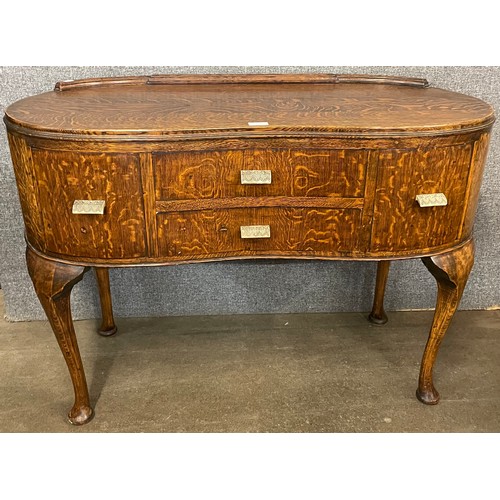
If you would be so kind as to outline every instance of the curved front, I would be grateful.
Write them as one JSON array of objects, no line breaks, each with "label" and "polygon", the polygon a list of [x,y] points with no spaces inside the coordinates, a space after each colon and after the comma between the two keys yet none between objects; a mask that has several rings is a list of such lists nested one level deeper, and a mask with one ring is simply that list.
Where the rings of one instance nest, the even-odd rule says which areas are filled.
[{"label": "curved front", "polygon": [[9,137],[25,222],[28,243],[38,252],[63,261],[100,265],[162,264],[209,260],[265,257],[335,259],[378,259],[412,257],[442,252],[460,245],[470,237],[489,137],[489,130],[434,137],[358,138],[325,137],[310,139],[288,137],[149,142],[133,141],[74,141],[40,138],[10,129]]}]

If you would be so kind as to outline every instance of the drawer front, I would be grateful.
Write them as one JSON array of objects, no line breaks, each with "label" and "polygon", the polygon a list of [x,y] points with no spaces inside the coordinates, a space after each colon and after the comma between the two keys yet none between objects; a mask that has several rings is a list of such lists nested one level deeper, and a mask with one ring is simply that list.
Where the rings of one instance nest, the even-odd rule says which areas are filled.
[{"label": "drawer front", "polygon": [[[419,250],[452,243],[461,237],[461,231],[467,200],[467,189],[472,149],[470,144],[418,150],[393,150],[381,152],[379,156],[377,186],[375,199],[371,249],[376,252],[389,252],[403,250]],[[436,194],[432,197],[422,195]]]},{"label": "drawer front", "polygon": [[[45,235],[45,250],[54,253],[78,257],[103,258],[132,258],[146,255],[143,203],[138,159],[135,155],[67,152],[32,149],[33,160],[36,171],[39,202]],[[102,200],[104,207],[89,206],[85,204],[73,207],[75,200]],[[105,213],[89,213],[102,211]]]},{"label": "drawer front", "polygon": [[189,258],[208,258],[213,256],[262,255],[282,255],[304,254],[320,256],[333,256],[352,251],[356,248],[361,220],[361,209],[331,209],[281,208],[259,208],[207,210],[199,211],[166,213],[158,215],[159,248],[161,255],[182,259]]},{"label": "drawer front", "polygon": [[[274,150],[246,150],[173,153],[154,153],[153,158],[156,200],[196,199],[256,196],[325,197],[363,197],[368,152],[364,150],[315,150],[272,149]],[[242,183],[242,170],[245,177]]]}]

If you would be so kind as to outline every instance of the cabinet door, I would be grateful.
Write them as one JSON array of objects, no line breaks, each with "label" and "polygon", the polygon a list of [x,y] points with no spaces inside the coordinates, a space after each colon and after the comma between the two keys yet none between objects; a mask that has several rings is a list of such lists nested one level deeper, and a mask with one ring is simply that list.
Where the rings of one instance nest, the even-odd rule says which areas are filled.
[{"label": "cabinet door", "polygon": [[[33,149],[33,160],[45,235],[46,251],[57,254],[79,257],[94,258],[130,258],[145,256],[144,215],[139,166],[137,155],[124,154],[54,151]],[[104,214],[73,214],[72,209],[75,200],[105,200]]]},{"label": "cabinet door", "polygon": [[[385,252],[419,250],[452,243],[460,238],[466,200],[472,148],[470,144],[415,150],[388,150],[380,153],[379,159],[372,231],[371,248],[373,252]],[[443,193],[447,199],[447,206],[421,207],[416,200],[418,194]]]}]

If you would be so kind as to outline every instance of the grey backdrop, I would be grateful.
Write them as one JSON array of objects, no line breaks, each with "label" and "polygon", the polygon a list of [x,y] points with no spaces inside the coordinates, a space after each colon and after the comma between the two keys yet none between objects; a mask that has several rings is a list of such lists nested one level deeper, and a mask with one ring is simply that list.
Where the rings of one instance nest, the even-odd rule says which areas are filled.
[{"label": "grey backdrop", "polygon": [[[370,310],[376,265],[370,262],[280,261],[267,260],[195,264],[152,268],[111,270],[111,284],[116,316],[187,315],[286,312],[366,311]],[[0,67],[0,103],[2,115],[8,105],[23,97],[51,90],[56,81],[96,76],[137,75],[164,73],[318,72],[392,74],[427,78],[431,85],[476,96],[490,103],[498,111],[500,107],[500,67],[166,67],[89,67]],[[4,127],[1,127],[0,140],[0,282],[5,294],[6,318],[11,321],[44,319],[43,312],[33,291],[26,269],[24,255],[23,225]],[[476,262],[461,304],[461,309],[482,309],[500,305],[500,254],[498,250],[500,241],[500,183],[498,177],[500,153],[500,122],[494,130],[482,188],[475,229],[477,247]],[[435,282],[419,260],[393,263],[388,286],[386,305],[388,310],[427,309],[434,306]],[[78,319],[95,317],[99,315],[94,275],[88,272],[83,281],[75,287],[72,297],[74,317]]]}]

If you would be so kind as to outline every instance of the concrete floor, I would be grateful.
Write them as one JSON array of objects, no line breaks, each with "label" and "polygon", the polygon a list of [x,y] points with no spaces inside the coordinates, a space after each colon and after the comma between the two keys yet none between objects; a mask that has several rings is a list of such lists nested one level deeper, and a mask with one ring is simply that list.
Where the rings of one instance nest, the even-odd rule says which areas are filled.
[{"label": "concrete floor", "polygon": [[[389,323],[381,327],[371,325],[360,313],[189,317],[118,319],[119,332],[115,337],[103,338],[95,333],[97,320],[76,321],[76,329],[96,416],[87,426],[75,427],[66,422],[65,416],[71,405],[73,393],[65,363],[47,322],[11,323],[0,320],[0,432],[383,432],[500,432],[500,311],[457,312],[442,347],[435,371],[435,383],[443,398],[438,406],[425,406],[414,398],[420,361],[433,312],[401,312],[389,314]],[[0,291],[0,312],[3,319],[3,299]]]}]

